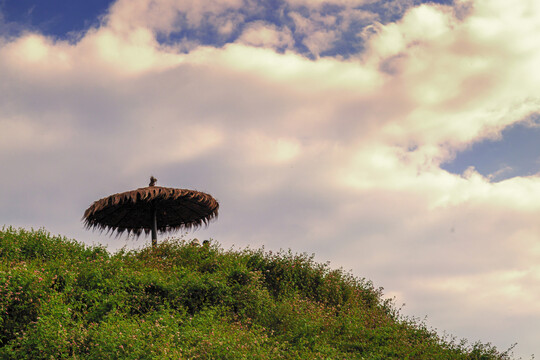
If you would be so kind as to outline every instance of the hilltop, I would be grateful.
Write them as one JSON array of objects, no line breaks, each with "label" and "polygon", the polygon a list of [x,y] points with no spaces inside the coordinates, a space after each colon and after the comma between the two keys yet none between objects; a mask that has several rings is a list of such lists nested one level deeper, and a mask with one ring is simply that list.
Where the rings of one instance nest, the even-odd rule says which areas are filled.
[{"label": "hilltop", "polygon": [[371,359],[428,359],[471,360],[512,359],[507,352],[501,352],[490,345],[443,338],[417,320],[402,317],[391,301],[383,299],[382,289],[375,288],[371,282],[315,262],[311,256],[283,251],[276,254],[262,249],[224,250],[213,242],[208,246],[194,246],[180,239],[169,239],[156,246],[131,251],[123,250],[111,254],[103,246],[88,246],[74,240],[51,235],[44,230],[30,231],[5,227],[0,233],[0,359]]}]

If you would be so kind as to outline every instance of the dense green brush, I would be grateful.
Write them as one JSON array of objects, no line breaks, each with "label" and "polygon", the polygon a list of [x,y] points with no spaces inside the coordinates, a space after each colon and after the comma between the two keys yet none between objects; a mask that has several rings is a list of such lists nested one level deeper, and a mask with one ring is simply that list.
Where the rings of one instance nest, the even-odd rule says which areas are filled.
[{"label": "dense green brush", "polygon": [[288,252],[273,253],[260,250],[224,250],[214,243],[207,246],[194,246],[182,240],[169,239],[156,247],[110,254],[104,247],[89,247],[75,241],[51,236],[43,230],[29,231],[8,227],[0,231],[0,359],[326,359],[479,359],[510,359],[509,351],[502,353],[491,346],[443,339],[420,322],[401,317],[390,301],[382,300],[382,292],[367,281],[314,262],[310,256]]}]

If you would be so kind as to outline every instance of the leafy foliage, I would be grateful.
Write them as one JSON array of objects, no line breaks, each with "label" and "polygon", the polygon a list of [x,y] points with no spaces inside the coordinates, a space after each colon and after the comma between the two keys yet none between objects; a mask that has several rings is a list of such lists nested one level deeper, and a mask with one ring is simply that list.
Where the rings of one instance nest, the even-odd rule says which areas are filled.
[{"label": "leafy foliage", "polygon": [[381,289],[375,289],[371,282],[314,262],[311,256],[286,252],[273,253],[262,250],[224,250],[214,243],[208,246],[194,246],[180,239],[169,239],[156,247],[111,254],[102,246],[89,247],[75,241],[52,236],[43,230],[29,231],[8,227],[0,231],[0,359],[371,359],[424,359],[481,360],[510,359],[509,351],[501,353],[489,344],[472,344],[443,339],[420,322],[402,317],[389,301],[383,299]]}]

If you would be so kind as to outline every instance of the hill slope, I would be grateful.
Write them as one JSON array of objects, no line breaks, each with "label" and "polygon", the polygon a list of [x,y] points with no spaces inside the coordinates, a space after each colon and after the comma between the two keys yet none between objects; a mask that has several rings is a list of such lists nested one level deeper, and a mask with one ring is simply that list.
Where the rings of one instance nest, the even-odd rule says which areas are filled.
[{"label": "hill slope", "polygon": [[9,227],[0,231],[0,359],[342,359],[510,359],[509,355],[484,344],[468,345],[440,338],[421,323],[401,317],[390,302],[382,300],[382,293],[369,282],[313,262],[312,257],[284,252],[275,254],[261,250],[224,251],[216,245],[197,247],[180,240],[168,240],[155,248],[109,253],[102,247],[89,247],[75,241],[51,236],[43,230],[29,231]]}]

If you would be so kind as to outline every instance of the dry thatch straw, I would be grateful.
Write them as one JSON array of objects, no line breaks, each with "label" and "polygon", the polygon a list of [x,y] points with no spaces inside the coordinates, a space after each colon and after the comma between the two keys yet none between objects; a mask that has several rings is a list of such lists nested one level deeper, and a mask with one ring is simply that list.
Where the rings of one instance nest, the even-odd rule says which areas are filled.
[{"label": "dry thatch straw", "polygon": [[[125,232],[139,237],[143,231],[147,235],[152,229],[155,220],[157,224],[156,230],[162,232],[171,232],[200,226],[217,217],[219,204],[211,195],[205,193],[192,190],[170,188],[155,186],[150,186],[131,191],[115,194],[94,202],[84,213],[83,219],[87,229],[91,228],[115,232],[119,235]],[[155,183],[155,179],[152,180],[151,184]]]}]

